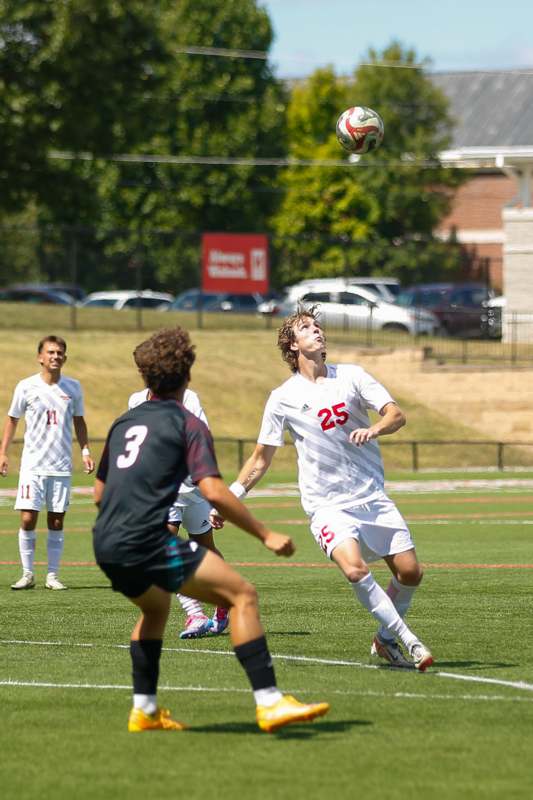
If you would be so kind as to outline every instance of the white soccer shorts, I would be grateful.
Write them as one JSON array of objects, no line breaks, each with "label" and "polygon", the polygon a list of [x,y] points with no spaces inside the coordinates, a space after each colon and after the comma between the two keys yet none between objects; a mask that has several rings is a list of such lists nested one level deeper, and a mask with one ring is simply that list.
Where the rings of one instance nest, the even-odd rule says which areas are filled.
[{"label": "white soccer shorts", "polygon": [[342,509],[325,508],[315,512],[311,519],[311,531],[317,543],[329,558],[336,547],[347,539],[356,539],[359,543],[363,559],[367,562],[375,561],[389,555],[394,555],[414,548],[414,544],[407,524],[395,505],[388,497],[384,496],[365,504]]},{"label": "white soccer shorts", "polygon": [[203,498],[199,501],[196,499],[192,501],[187,500],[189,494],[182,494],[170,508],[168,516],[168,523],[177,526],[182,524],[190,535],[196,536],[205,534],[211,531],[211,524],[209,520],[209,516],[211,509],[210,504]]},{"label": "white soccer shorts", "polygon": [[69,505],[71,486],[71,476],[43,476],[21,471],[19,481],[15,510],[28,510],[39,511],[45,507],[49,512],[60,513],[65,513]]}]

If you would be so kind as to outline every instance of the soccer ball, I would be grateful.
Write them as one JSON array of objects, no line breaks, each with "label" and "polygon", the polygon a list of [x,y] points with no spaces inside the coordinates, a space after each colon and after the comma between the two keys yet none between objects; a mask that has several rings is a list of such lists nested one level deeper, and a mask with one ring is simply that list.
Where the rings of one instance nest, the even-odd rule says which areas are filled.
[{"label": "soccer ball", "polygon": [[370,108],[362,106],[355,106],[344,111],[338,119],[336,127],[336,135],[339,142],[348,152],[355,154],[363,154],[375,149],[381,144],[384,134],[384,124],[379,114]]}]

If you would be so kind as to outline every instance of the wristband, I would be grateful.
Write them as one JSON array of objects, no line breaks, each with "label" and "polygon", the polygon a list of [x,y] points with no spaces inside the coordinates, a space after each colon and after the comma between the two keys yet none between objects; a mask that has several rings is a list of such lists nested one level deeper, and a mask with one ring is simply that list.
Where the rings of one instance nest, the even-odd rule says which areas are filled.
[{"label": "wristband", "polygon": [[229,486],[229,490],[240,500],[246,496],[247,492],[244,486],[240,482],[236,481]]},{"label": "wristband", "polygon": [[81,451],[82,456],[90,456],[90,451],[88,447],[86,446],[87,447],[83,447]]}]

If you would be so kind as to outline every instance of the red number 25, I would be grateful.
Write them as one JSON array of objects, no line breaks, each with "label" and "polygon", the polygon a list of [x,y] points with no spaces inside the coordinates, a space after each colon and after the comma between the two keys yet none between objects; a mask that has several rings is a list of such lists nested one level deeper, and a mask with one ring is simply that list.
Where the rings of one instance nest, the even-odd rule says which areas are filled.
[{"label": "red number 25", "polygon": [[343,410],[346,405],[343,401],[334,405],[330,408],[324,408],[318,411],[318,417],[322,417],[321,426],[324,431],[332,429],[337,425],[343,425],[349,420],[349,415],[347,411]]}]

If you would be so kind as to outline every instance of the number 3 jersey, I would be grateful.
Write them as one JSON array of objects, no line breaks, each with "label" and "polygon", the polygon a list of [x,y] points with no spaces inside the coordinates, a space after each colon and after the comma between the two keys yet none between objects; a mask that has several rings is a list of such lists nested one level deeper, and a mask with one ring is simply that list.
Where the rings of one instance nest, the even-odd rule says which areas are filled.
[{"label": "number 3 jersey", "polygon": [[152,399],[128,411],[116,420],[109,431],[96,477],[105,483],[99,514],[93,530],[93,542],[98,563],[133,565],[156,559],[164,553],[168,542],[167,519],[168,511],[175,499],[178,488],[188,474],[194,483],[206,477],[220,477],[211,435],[205,424],[175,400]]},{"label": "number 3 jersey", "polygon": [[362,368],[354,365],[327,365],[327,377],[315,383],[296,373],[272,392],[266,405],[258,442],[265,445],[280,446],[284,444],[284,430],[288,431],[296,447],[298,458],[298,475],[302,506],[308,515],[327,505],[342,508],[366,503],[384,493],[384,478],[382,458],[377,441],[373,440],[359,447],[350,442],[349,435],[354,429],[370,427],[368,408],[379,412],[387,403],[394,402],[387,390]]},{"label": "number 3 jersey", "polygon": [[20,471],[47,476],[63,476],[72,474],[72,432],[73,416],[84,416],[83,396],[81,386],[77,380],[62,376],[57,383],[47,384],[38,373],[19,382],[15,389],[8,416],[19,419],[24,415],[26,427]]}]

